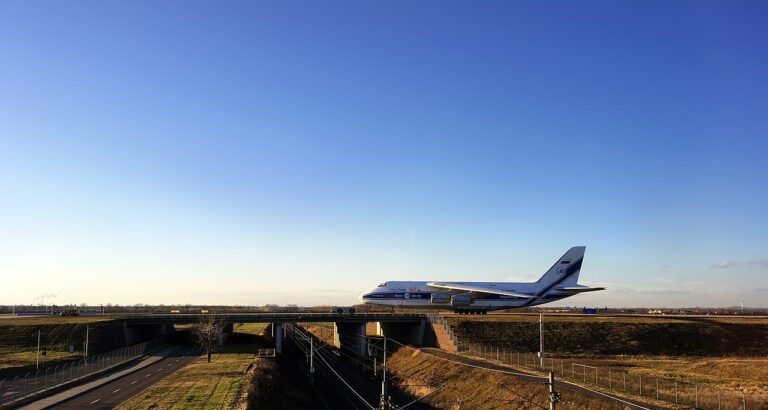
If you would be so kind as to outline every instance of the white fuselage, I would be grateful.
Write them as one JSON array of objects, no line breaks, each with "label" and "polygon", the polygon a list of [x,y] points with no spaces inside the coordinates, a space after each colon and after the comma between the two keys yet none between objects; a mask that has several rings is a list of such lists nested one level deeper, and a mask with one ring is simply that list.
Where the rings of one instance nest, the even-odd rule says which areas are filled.
[{"label": "white fuselage", "polygon": [[[500,282],[452,282],[466,285],[486,287],[502,291],[515,292],[536,295],[538,297],[524,298],[493,294],[480,293],[457,290],[449,290],[428,286],[433,281],[389,281],[360,295],[361,303],[401,307],[453,309],[459,310],[470,309],[495,310],[499,309],[538,305],[561,299],[571,295],[561,293],[555,289],[548,289],[544,284],[536,282],[528,283]],[[452,305],[449,298],[441,303],[434,303],[433,298],[434,293],[452,296],[460,294],[471,294],[471,302],[467,305]]]}]

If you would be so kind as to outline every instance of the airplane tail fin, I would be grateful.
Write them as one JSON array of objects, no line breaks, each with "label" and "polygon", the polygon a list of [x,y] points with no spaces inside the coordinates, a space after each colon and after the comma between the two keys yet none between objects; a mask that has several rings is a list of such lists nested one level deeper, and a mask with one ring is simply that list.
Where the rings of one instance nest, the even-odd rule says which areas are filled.
[{"label": "airplane tail fin", "polygon": [[578,278],[586,248],[585,246],[577,246],[571,248],[561,257],[554,264],[536,283],[540,283],[546,285],[557,283],[559,285],[573,285],[577,284]]}]

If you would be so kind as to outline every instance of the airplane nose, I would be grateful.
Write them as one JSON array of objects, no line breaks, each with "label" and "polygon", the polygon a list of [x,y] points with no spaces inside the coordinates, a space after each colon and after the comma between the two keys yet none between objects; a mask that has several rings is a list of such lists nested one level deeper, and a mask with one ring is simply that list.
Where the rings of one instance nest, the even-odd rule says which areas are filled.
[{"label": "airplane nose", "polygon": [[365,303],[365,297],[367,296],[367,292],[364,292],[360,294],[358,298],[361,303]]}]

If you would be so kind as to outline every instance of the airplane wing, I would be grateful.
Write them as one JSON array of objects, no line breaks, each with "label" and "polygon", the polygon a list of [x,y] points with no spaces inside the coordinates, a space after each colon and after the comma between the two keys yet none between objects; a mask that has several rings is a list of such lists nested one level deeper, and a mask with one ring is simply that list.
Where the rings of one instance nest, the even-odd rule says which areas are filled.
[{"label": "airplane wing", "polygon": [[428,282],[427,285],[433,287],[445,289],[449,289],[479,292],[521,298],[530,298],[536,295],[532,295],[501,290],[490,287],[468,285],[459,283],[437,282]]},{"label": "airplane wing", "polygon": [[559,287],[555,289],[563,292],[576,294],[577,293],[596,291],[604,290],[606,288],[600,287]]}]

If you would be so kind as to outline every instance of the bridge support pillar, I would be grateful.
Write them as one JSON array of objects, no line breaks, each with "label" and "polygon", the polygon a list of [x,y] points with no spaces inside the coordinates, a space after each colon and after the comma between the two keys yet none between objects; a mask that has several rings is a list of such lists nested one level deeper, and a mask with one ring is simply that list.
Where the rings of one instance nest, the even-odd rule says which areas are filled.
[{"label": "bridge support pillar", "polygon": [[334,325],[334,344],[337,348],[349,350],[361,355],[366,355],[366,322],[341,323],[337,322]]},{"label": "bridge support pillar", "polygon": [[279,323],[272,323],[272,332],[275,343],[275,353],[278,354],[282,353],[282,344],[283,334],[284,334],[282,325]]}]

